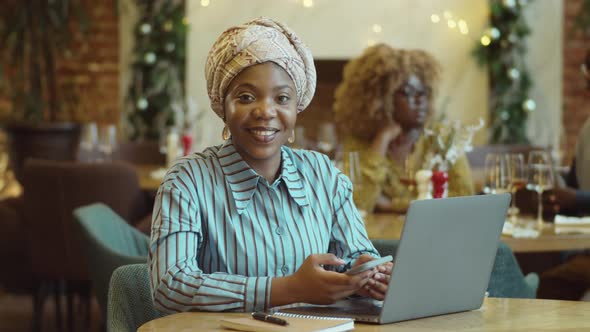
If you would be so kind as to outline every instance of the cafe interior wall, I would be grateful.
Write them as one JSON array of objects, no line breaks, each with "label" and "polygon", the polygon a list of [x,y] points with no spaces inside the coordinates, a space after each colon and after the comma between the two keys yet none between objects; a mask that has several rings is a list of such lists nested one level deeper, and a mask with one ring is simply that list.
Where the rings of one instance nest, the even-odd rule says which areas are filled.
[{"label": "cafe interior wall", "polygon": [[[369,1],[351,0],[254,0],[242,1],[220,0],[187,1],[187,18],[190,26],[187,61],[187,92],[204,112],[204,116],[195,124],[196,150],[220,143],[223,123],[210,109],[204,77],[204,69],[207,53],[215,39],[228,27],[261,16],[271,17],[284,22],[294,29],[311,48],[316,60],[346,60],[359,55],[370,43],[383,42],[395,47],[424,49],[430,52],[440,61],[443,71],[441,87],[435,103],[437,112],[445,112],[450,119],[458,119],[466,123],[475,123],[480,118],[487,120],[487,107],[488,89],[486,72],[477,66],[469,53],[487,26],[488,0],[373,0]],[[535,84],[531,94],[537,102],[537,109],[531,114],[528,132],[532,142],[539,144],[549,144],[556,141],[561,127],[561,71],[562,61],[561,48],[562,0],[556,1],[535,1],[530,3],[527,15],[532,31],[527,58]],[[309,118],[325,119],[330,117],[329,98],[319,98],[315,99],[328,101],[326,108],[318,112],[317,108],[302,117],[310,124]],[[450,12],[454,21],[464,20],[468,28],[467,34],[462,34],[458,27],[450,29],[444,11]],[[125,78],[125,62],[129,61],[130,43],[121,42],[121,76]],[[123,30],[132,26],[129,22],[134,13],[121,15],[121,26]],[[474,140],[477,145],[487,143],[487,131],[481,130]],[[441,18],[437,24],[432,21],[433,14]],[[126,32],[122,30],[122,42]]]}]

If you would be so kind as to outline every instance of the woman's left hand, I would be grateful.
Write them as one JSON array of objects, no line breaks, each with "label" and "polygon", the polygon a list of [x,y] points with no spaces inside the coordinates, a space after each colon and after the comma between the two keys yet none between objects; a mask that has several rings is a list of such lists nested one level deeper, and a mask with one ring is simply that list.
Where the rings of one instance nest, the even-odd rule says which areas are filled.
[{"label": "woman's left hand", "polygon": [[[390,280],[393,265],[392,261],[387,263],[383,264],[376,267],[376,272],[373,276],[365,285],[362,289],[357,292],[357,295],[373,298],[377,300],[384,300]],[[374,257],[369,255],[363,254],[356,261],[353,267],[361,264],[375,259]]]}]

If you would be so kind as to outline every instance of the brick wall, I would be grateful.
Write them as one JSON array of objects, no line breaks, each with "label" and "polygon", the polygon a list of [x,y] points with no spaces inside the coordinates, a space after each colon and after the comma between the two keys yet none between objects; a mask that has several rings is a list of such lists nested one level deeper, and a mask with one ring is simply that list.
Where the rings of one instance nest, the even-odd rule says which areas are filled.
[{"label": "brick wall", "polygon": [[[66,114],[60,115],[64,119],[79,121],[92,121],[116,123],[120,120],[119,93],[119,24],[117,10],[117,0],[84,0],[83,4],[90,22],[90,28],[85,35],[79,31],[74,33],[70,51],[62,58],[58,59],[56,68],[60,95],[62,99],[68,100]],[[9,109],[10,101],[5,97],[0,97],[0,109]],[[79,30],[77,26],[73,24],[74,30]]]},{"label": "brick wall", "polygon": [[586,84],[580,72],[580,65],[584,60],[586,49],[590,48],[590,35],[585,35],[579,30],[573,31],[573,24],[582,4],[583,0],[564,0],[564,7],[563,52],[563,112],[562,119],[564,126],[565,140],[564,145],[566,149],[566,160],[570,160],[573,157],[578,133],[586,118],[590,117],[590,92],[586,90]]},{"label": "brick wall", "polygon": [[62,90],[67,94],[68,90],[79,96],[79,101],[74,109],[70,110],[74,119],[84,121],[91,120],[101,122],[116,123],[120,120],[119,93],[119,26],[117,10],[117,0],[101,0],[93,1],[87,0],[85,3],[90,23],[90,30],[85,34],[77,32],[72,47],[71,55],[65,57],[59,61],[57,70]]}]

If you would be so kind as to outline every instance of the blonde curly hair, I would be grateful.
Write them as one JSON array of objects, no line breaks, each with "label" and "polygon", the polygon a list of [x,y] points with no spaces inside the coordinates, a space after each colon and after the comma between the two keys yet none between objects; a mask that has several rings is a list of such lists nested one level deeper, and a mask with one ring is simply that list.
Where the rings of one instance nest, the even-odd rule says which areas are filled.
[{"label": "blonde curly hair", "polygon": [[345,65],[343,73],[343,80],[337,88],[335,93],[334,112],[335,118],[340,134],[350,136],[364,140],[371,140],[379,128],[393,121],[394,103],[394,92],[404,84],[412,74],[418,76],[425,86],[431,90],[429,97],[429,113],[432,114],[432,102],[439,81],[440,71],[440,65],[433,56],[423,50],[413,50],[395,49],[385,44],[378,44],[366,49],[361,56],[352,60]]}]

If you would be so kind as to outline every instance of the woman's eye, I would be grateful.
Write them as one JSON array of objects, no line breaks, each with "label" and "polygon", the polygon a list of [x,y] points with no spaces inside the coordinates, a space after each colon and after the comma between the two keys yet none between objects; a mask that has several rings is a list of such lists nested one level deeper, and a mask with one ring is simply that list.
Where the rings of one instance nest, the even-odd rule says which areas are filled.
[{"label": "woman's eye", "polygon": [[242,94],[238,96],[239,101],[242,103],[249,103],[254,101],[254,97],[252,95],[248,94]]},{"label": "woman's eye", "polygon": [[280,102],[278,103],[284,104],[288,103],[290,99],[290,97],[286,95],[281,95],[276,99]]}]

